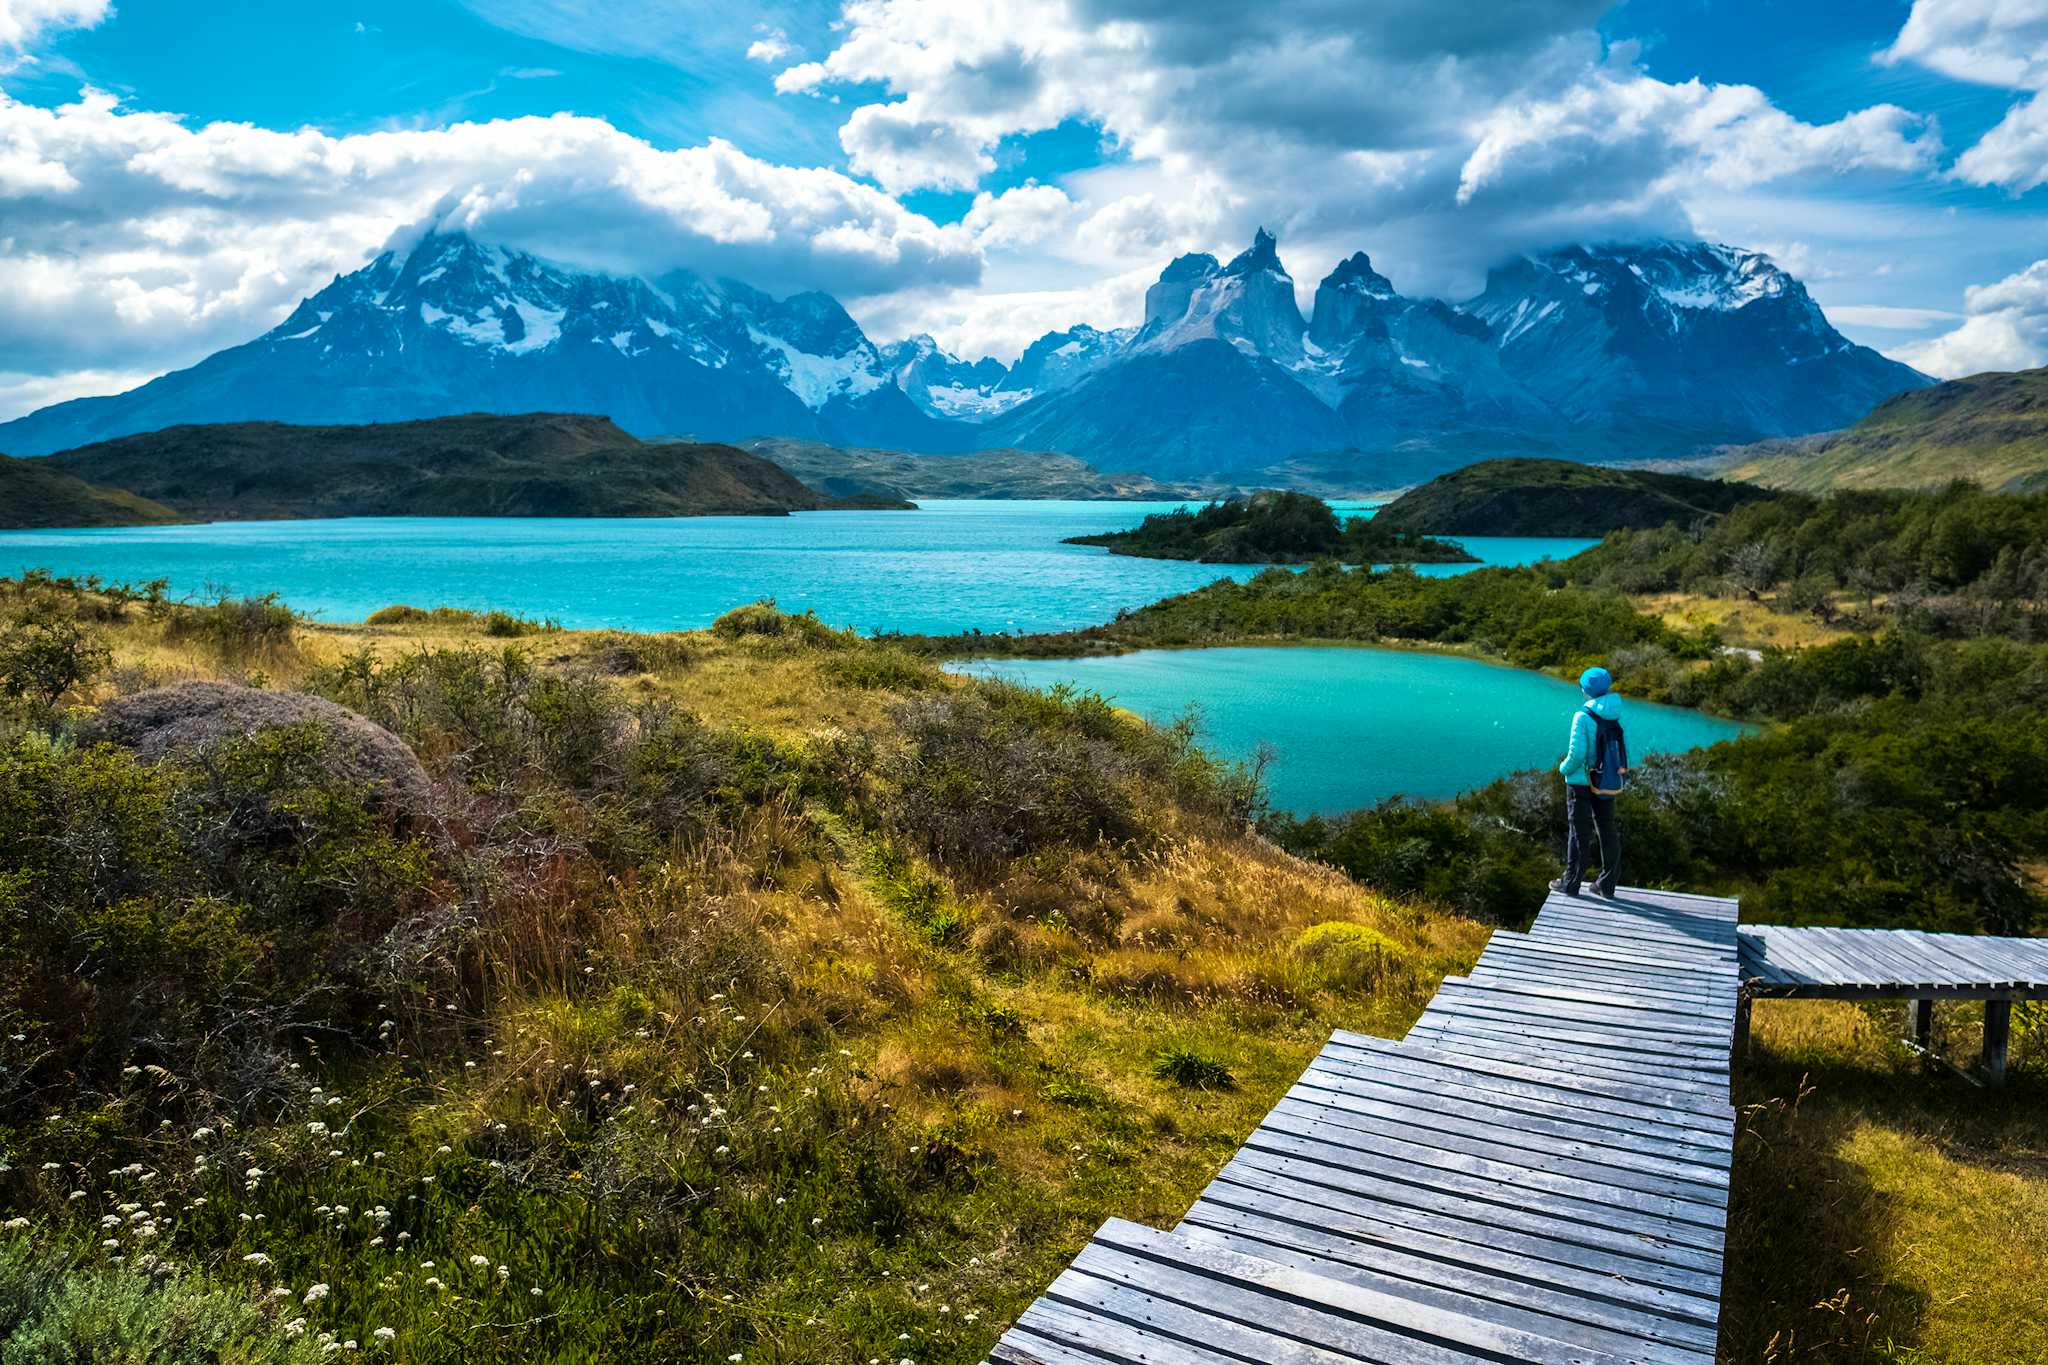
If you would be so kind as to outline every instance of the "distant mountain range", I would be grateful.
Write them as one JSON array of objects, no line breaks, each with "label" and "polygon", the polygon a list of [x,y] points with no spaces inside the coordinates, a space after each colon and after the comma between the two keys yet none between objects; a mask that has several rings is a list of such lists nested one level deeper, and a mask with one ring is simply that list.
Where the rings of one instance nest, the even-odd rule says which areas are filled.
[{"label": "distant mountain range", "polygon": [[1755,251],[1670,241],[1565,250],[1518,258],[1492,273],[1482,294],[1461,306],[1404,296],[1358,252],[1323,279],[1305,318],[1272,236],[1263,232],[1229,263],[1203,253],[1176,258],[1147,293],[1142,324],[1112,331],[1082,325],[1040,337],[1013,364],[951,357],[926,335],[877,347],[834,299],[816,291],[778,300],[745,284],[679,272],[651,280],[577,271],[458,234],[428,233],[326,286],[265,335],[120,395],[61,403],[0,426],[0,451],[33,455],[180,423],[265,420],[331,424],[543,408],[604,413],[633,434],[728,441],[762,436],[930,453],[999,447],[1065,451],[1096,465],[1177,480],[1391,487],[1489,455],[1546,453],[1586,459],[1654,457],[1842,427],[1888,396],[1933,381],[1839,335],[1797,281]]},{"label": "distant mountain range", "polygon": [[1708,464],[1730,477],[1782,488],[1814,492],[1861,488],[1928,488],[1963,478],[1993,489],[2048,490],[2048,368],[1975,375],[1892,397],[1844,430],[1790,440],[1771,441],[1722,453]]}]

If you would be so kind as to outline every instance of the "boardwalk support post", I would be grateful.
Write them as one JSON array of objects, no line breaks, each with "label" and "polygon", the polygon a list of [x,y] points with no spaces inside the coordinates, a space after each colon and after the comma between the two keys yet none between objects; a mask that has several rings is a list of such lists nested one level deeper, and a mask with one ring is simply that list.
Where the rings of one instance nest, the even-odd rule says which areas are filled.
[{"label": "boardwalk support post", "polygon": [[1738,995],[1734,1022],[1731,1052],[1731,1065],[1746,1060],[1750,1051],[1750,1035],[1752,1004],[1753,997],[1746,990]]},{"label": "boardwalk support post", "polygon": [[1906,1007],[1906,1040],[1918,1051],[1925,1055],[1931,1045],[1931,1029],[1934,1003],[1932,997],[1916,997],[1908,1000]]},{"label": "boardwalk support post", "polygon": [[1986,1084],[1993,1086],[2002,1085],[2006,1073],[2012,1003],[2010,999],[1990,999],[1985,1002],[1982,1055],[1982,1072]]}]

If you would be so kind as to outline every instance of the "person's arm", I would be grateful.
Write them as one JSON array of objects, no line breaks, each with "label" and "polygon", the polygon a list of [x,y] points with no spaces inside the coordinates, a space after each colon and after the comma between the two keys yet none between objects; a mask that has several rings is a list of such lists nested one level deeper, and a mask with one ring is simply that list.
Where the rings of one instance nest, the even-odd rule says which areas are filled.
[{"label": "person's arm", "polygon": [[1558,770],[1561,774],[1568,774],[1582,766],[1587,755],[1587,745],[1582,743],[1580,722],[1587,714],[1582,710],[1574,711],[1570,724],[1568,739],[1568,750]]}]

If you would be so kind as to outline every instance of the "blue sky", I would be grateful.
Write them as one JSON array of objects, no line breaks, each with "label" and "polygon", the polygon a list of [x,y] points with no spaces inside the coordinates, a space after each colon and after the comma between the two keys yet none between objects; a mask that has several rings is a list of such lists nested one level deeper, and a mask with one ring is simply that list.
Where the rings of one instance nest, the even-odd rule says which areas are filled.
[{"label": "blue sky", "polygon": [[1572,240],[1693,233],[1770,251],[1799,276],[1850,336],[1943,374],[2048,360],[2048,16],[1961,0],[1867,1],[1539,0],[1463,8],[1429,0],[982,0],[864,0],[743,6],[616,0],[428,0],[250,5],[204,0],[0,0],[0,414],[129,383],[260,331],[331,274],[361,264],[394,231],[428,216],[594,266],[736,273],[772,290],[829,287],[881,338],[926,329],[960,352],[1008,355],[1051,326],[1127,323],[1163,261],[1182,249],[1235,250],[1259,223],[1274,227],[1305,298],[1335,259],[1362,248],[1407,291],[1464,296],[1506,255]]}]

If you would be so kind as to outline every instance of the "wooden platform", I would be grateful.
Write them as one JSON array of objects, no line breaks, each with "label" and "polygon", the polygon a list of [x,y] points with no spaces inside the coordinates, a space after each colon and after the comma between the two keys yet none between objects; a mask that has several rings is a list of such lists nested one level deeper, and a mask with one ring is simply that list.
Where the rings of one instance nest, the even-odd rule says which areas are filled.
[{"label": "wooden platform", "polygon": [[1936,1000],[1983,1000],[1984,1006],[1982,1055],[1976,1075],[1991,1085],[2002,1084],[2006,1072],[2012,1001],[2048,998],[2048,940],[2006,938],[1896,930],[1769,926],[1747,926],[1737,931],[1744,997],[1737,1016],[1738,1035],[1746,1042],[1749,997],[1896,999],[1907,1000],[1905,1041],[1928,1054]]},{"label": "wooden platform", "polygon": [[1616,901],[1551,896],[1527,934],[1497,933],[1469,977],[1450,979],[1403,1042],[1338,1032],[1171,1233],[1112,1219],[997,1345],[990,1360],[1008,1365],[1334,1365],[1338,1362],[1711,1362],[1714,1358],[1733,1133],[1727,1073],[1739,982],[1734,902],[1626,888]]}]

